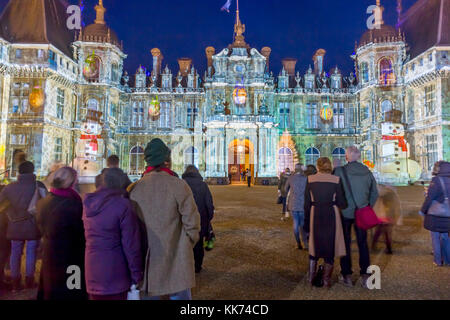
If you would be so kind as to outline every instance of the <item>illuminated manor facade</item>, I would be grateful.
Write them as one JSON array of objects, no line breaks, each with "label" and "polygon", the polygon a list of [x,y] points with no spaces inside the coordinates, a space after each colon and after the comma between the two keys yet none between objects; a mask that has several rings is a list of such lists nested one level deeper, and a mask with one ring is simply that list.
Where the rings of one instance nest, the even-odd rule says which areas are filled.
[{"label": "illuminated manor facade", "polygon": [[150,139],[159,137],[172,148],[173,169],[180,174],[188,164],[195,164],[210,183],[226,183],[229,176],[238,181],[241,172],[249,168],[257,184],[273,184],[285,168],[294,169],[295,163],[314,164],[319,157],[328,156],[337,163],[345,161],[345,147],[358,144],[363,152],[363,159],[374,171],[379,180],[398,184],[429,177],[434,163],[439,160],[450,161],[450,63],[450,2],[443,0],[419,0],[407,12],[400,14],[402,4],[399,0],[399,29],[383,23],[383,8],[377,0],[375,28],[364,33],[357,44],[352,58],[355,63],[355,72],[347,76],[336,67],[331,70],[324,70],[325,49],[318,49],[313,57],[313,64],[300,74],[294,58],[283,59],[283,68],[276,76],[269,70],[271,48],[254,49],[245,41],[245,27],[237,10],[233,44],[217,53],[214,47],[206,48],[207,70],[200,75],[187,57],[179,59],[179,70],[171,70],[163,65],[163,52],[152,48],[153,64],[149,70],[140,67],[132,79],[123,69],[123,62],[127,56],[115,32],[106,25],[103,0],[95,7],[97,17],[94,23],[75,33],[66,28],[66,8],[60,0],[33,0],[33,9],[26,0],[10,0],[0,19],[0,170],[12,178],[17,174],[13,158],[22,150],[35,164],[38,176],[45,176],[56,160],[73,166],[80,172],[80,178],[89,181],[103,168],[107,157],[113,154],[120,155],[122,168],[137,179],[145,169],[144,150]]}]

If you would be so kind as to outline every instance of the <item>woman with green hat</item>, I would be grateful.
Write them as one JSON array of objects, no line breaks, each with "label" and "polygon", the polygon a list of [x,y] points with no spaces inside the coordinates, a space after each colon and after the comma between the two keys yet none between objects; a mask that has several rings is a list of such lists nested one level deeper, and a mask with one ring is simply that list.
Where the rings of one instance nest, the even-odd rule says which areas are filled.
[{"label": "woman with green hat", "polygon": [[169,295],[172,300],[191,300],[191,290],[195,285],[195,273],[193,249],[199,239],[200,227],[200,216],[190,187],[171,170],[171,151],[161,139],[154,139],[147,146],[145,150],[145,159],[148,165],[143,178],[129,188],[130,198],[134,203],[138,215],[145,225],[149,249],[147,253],[143,286],[142,290],[147,299],[157,300],[162,296]]}]

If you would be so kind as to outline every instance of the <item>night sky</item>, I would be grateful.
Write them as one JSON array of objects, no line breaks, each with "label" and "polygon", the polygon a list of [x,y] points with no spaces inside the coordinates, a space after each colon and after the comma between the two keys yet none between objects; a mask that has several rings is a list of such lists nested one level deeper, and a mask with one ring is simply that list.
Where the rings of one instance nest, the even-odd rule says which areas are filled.
[{"label": "night sky", "polygon": [[[271,70],[277,75],[281,68],[281,59],[288,57],[298,58],[297,69],[303,74],[312,62],[312,56],[319,47],[328,51],[325,60],[326,71],[337,65],[346,75],[353,70],[353,63],[349,56],[353,53],[355,43],[367,29],[366,22],[369,16],[366,12],[368,5],[376,4],[373,0],[240,0],[241,21],[246,25],[246,42],[259,50],[264,46],[272,47]],[[168,64],[174,74],[178,71],[177,57],[191,57],[195,67],[203,74],[206,67],[205,47],[213,45],[218,53],[232,42],[236,5],[234,0],[229,14],[220,10],[227,0],[104,0],[104,5],[107,9],[106,21],[124,43],[124,49],[128,56],[125,62],[125,68],[133,75],[140,64],[146,67],[151,66],[151,57],[150,50],[155,47],[159,47],[164,56],[163,67]],[[397,20],[396,0],[382,0],[382,4],[385,8],[384,21],[394,26]],[[84,0],[85,5],[83,21],[86,25],[92,23],[95,17],[94,7],[98,0]],[[403,0],[404,10],[410,7],[416,0]],[[9,0],[0,0],[0,6],[2,10]],[[74,4],[78,4],[79,0],[68,0]]]}]

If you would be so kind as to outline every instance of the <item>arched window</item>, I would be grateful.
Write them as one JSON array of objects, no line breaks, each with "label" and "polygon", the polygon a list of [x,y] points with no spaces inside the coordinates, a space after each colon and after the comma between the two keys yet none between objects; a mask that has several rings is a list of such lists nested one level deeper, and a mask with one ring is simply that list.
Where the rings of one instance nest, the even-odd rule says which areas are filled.
[{"label": "arched window", "polygon": [[98,111],[98,106],[99,104],[97,100],[95,99],[89,99],[87,103],[87,106],[88,110]]},{"label": "arched window", "polygon": [[320,152],[317,148],[313,147],[312,147],[308,149],[307,150],[305,153],[305,159],[306,165],[316,165],[317,161],[320,157]]},{"label": "arched window", "polygon": [[369,72],[368,63],[366,62],[362,62],[360,68],[362,82],[365,83],[369,82]]},{"label": "arched window", "polygon": [[288,168],[292,171],[294,171],[294,164],[293,153],[291,149],[286,147],[284,147],[279,150],[278,157],[279,155],[278,162],[278,170],[279,174],[283,172]]},{"label": "arched window", "polygon": [[117,63],[113,63],[111,66],[111,81],[114,82],[118,82],[119,80],[119,67]]},{"label": "arched window", "polygon": [[131,149],[129,157],[130,161],[130,167],[129,174],[132,175],[142,175],[145,169],[144,150],[141,146],[136,146]]},{"label": "arched window", "polygon": [[198,169],[199,165],[199,154],[198,150],[194,147],[188,147],[184,152],[184,164],[186,168],[189,165],[193,165],[197,167]]},{"label": "arched window", "polygon": [[338,167],[344,165],[346,158],[346,150],[343,148],[335,148],[332,154],[333,160],[333,166]]},{"label": "arched window", "polygon": [[392,110],[393,109],[393,105],[391,101],[389,100],[384,100],[381,104],[381,109],[383,114]]},{"label": "arched window", "polygon": [[391,85],[395,83],[395,77],[393,69],[391,60],[388,58],[382,58],[379,63],[379,83],[383,85]]}]

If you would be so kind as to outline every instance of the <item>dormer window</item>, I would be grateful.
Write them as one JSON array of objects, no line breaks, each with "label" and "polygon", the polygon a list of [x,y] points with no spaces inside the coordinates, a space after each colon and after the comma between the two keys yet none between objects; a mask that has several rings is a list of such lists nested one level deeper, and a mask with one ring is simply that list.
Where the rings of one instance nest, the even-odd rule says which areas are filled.
[{"label": "dormer window", "polygon": [[22,57],[22,50],[20,49],[16,49],[15,55],[17,59],[21,59]]}]

